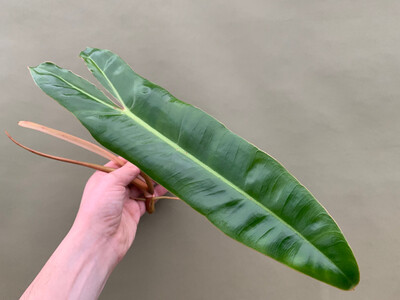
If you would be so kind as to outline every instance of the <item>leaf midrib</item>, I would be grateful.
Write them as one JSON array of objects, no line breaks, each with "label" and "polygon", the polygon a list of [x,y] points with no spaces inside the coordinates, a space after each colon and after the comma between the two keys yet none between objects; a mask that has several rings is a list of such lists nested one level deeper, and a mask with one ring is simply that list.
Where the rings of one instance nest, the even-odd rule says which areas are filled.
[{"label": "leaf midrib", "polygon": [[[166,137],[147,123],[126,108],[124,103],[117,92],[118,97],[116,96],[121,102],[122,105],[124,105],[124,109],[120,109],[119,107],[114,107],[92,95],[84,91],[73,84],[68,82],[54,73],[53,75],[72,87],[96,101],[106,105],[111,108],[120,112],[135,121],[144,128],[152,133],[173,148],[200,166],[213,175],[244,196],[245,198],[250,200],[263,209],[268,213],[277,219],[305,241],[313,247],[324,257],[351,283],[353,283],[344,272],[315,245],[310,241],[305,238],[302,234],[281,218],[267,207],[263,205],[238,186],[235,185],[213,169],[182,148],[182,147]],[[104,72],[101,72],[113,90],[115,89]],[[97,69],[98,67],[91,58],[90,59]]]},{"label": "leaf midrib", "polygon": [[172,141],[156,130],[147,123],[140,118],[134,114],[129,110],[123,109],[122,113],[126,115],[135,121],[140,125],[152,133],[182,154],[187,157],[195,163],[199,165],[207,171],[234,189],[245,197],[245,198],[250,200],[263,209],[268,213],[277,219],[283,224],[289,228],[303,240],[310,244],[312,246],[324,257],[350,282],[352,282],[343,271],[316,246],[312,242],[307,239],[298,231],[272,211],[267,207],[263,205],[255,199],[242,189],[231,182],[223,176],[207,165],[188,152],[184,150],[181,146]]},{"label": "leaf midrib", "polygon": [[86,61],[86,59],[90,61],[101,74],[105,79],[112,90],[112,91],[114,95],[123,107],[124,109],[128,109],[127,108],[119,93],[116,89],[112,83],[101,68],[96,64],[94,60],[87,56],[83,59]]},{"label": "leaf midrib", "polygon": [[[77,90],[83,94],[87,96],[97,102],[105,105],[111,108],[115,109],[117,108],[113,106],[91,94],[90,94],[85,91],[81,89],[75,85],[65,80],[65,79],[58,75],[54,73],[51,74],[71,87]],[[35,69],[35,72],[39,74],[43,75],[45,75],[39,72]],[[73,74],[76,76],[78,75]],[[101,92],[100,89],[99,91]],[[105,94],[104,96],[106,97]]]}]

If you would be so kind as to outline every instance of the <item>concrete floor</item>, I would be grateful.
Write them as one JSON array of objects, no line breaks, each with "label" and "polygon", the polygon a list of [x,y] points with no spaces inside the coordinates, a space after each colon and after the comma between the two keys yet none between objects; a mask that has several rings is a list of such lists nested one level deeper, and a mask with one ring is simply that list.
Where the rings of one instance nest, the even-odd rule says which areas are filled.
[{"label": "concrete floor", "polygon": [[[195,105],[216,117],[232,130],[275,157],[313,193],[337,221],[353,249],[361,270],[361,282],[355,291],[347,292],[328,286],[292,270],[228,238],[184,203],[166,200],[159,204],[155,214],[143,217],[134,246],[112,275],[100,299],[374,299],[398,299],[400,292],[400,183],[400,3],[396,1],[272,1],[268,0],[230,1],[160,1],[52,1],[46,0],[4,1],[0,2],[0,88],[1,92],[0,129],[6,129],[22,142],[45,152],[100,163],[104,161],[76,147],[17,126],[19,120],[34,121],[90,139],[89,135],[74,117],[40,91],[32,81],[26,67],[49,60],[95,81],[77,56],[86,46],[110,49],[122,56],[138,73],[166,88],[178,98]],[[23,292],[70,228],[78,208],[82,190],[92,171],[36,157],[16,147],[3,134],[0,140],[1,157],[0,162],[0,299],[15,299]]]}]

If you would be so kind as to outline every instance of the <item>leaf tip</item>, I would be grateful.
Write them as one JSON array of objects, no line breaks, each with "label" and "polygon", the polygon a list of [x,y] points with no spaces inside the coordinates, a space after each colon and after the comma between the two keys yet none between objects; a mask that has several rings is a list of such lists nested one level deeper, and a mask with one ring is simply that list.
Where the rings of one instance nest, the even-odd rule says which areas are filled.
[{"label": "leaf tip", "polygon": [[39,65],[37,66],[28,66],[28,69],[30,73],[34,72],[35,70]]},{"label": "leaf tip", "polygon": [[44,62],[36,66],[29,66],[28,68],[32,75],[33,72],[37,73],[40,69],[45,69],[51,67],[57,67],[54,63],[50,62]]},{"label": "leaf tip", "polygon": [[100,49],[90,47],[86,47],[86,49],[80,52],[79,56],[84,59],[90,56],[92,52],[99,50]]},{"label": "leaf tip", "polygon": [[359,284],[360,280],[360,275],[358,267],[357,270],[354,276],[352,283],[348,289],[346,290],[349,290],[354,291],[357,285]]},{"label": "leaf tip", "polygon": [[341,289],[351,291],[355,290],[355,287],[359,284],[360,278],[360,273],[357,265],[356,268],[353,269],[352,272],[346,274],[344,279],[341,285],[337,286],[338,287]]}]

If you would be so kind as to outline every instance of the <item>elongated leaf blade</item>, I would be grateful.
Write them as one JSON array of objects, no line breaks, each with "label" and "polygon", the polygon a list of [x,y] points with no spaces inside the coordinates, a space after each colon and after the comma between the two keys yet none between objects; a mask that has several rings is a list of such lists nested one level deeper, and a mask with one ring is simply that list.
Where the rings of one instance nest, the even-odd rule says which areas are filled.
[{"label": "elongated leaf blade", "polygon": [[118,56],[107,50],[88,48],[80,54],[94,75],[122,105],[122,109],[103,98],[103,94],[87,81],[48,62],[31,69],[31,74],[39,87],[74,114],[100,144],[126,158],[210,220],[215,226],[234,239],[293,268],[317,279],[342,289],[351,289],[359,282],[359,272],[355,258],[341,231],[331,217],[306,188],[299,183],[284,167],[270,156],[230,131],[226,127],[204,112],[175,98],[169,92],[138,75]]}]

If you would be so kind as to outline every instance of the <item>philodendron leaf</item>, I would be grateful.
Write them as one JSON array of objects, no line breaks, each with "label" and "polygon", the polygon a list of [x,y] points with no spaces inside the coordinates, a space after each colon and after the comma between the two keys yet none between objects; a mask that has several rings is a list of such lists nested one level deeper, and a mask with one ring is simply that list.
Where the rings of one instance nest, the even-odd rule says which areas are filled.
[{"label": "philodendron leaf", "polygon": [[46,93],[74,114],[99,143],[135,164],[146,173],[207,218],[217,227],[230,237],[297,270],[322,281],[342,289],[352,289],[359,282],[359,270],[353,254],[342,233],[332,218],[305,187],[300,184],[283,166],[267,154],[233,133],[215,119],[199,109],[177,99],[167,91],[138,75],[118,56],[107,50],[88,48],[80,54],[93,74],[121,104],[122,108],[114,104],[92,84],[80,77],[51,63],[44,63],[30,70],[37,85]]}]

